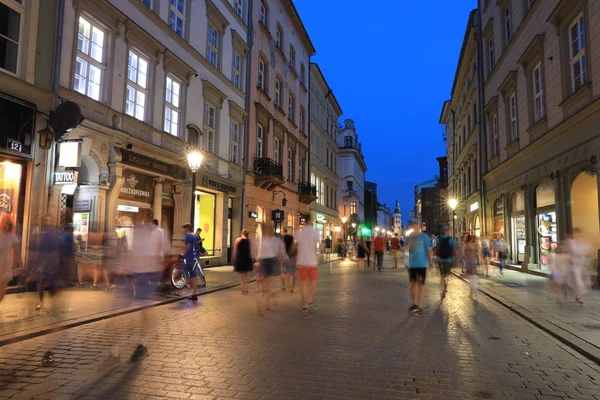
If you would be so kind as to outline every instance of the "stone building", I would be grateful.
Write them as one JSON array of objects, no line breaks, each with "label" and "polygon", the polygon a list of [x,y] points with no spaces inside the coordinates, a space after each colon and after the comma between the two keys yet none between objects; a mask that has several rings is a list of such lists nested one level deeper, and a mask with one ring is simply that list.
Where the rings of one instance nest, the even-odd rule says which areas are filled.
[{"label": "stone building", "polygon": [[338,175],[340,176],[339,197],[341,200],[339,203],[341,217],[346,217],[348,225],[354,223],[358,226],[364,221],[365,213],[364,193],[365,185],[365,174],[367,169],[361,147],[353,120],[346,119],[338,134],[339,157],[338,168]]},{"label": "stone building", "polygon": [[401,202],[397,201],[396,202],[393,214],[393,232],[394,234],[403,235],[402,214],[401,210],[400,203]]}]

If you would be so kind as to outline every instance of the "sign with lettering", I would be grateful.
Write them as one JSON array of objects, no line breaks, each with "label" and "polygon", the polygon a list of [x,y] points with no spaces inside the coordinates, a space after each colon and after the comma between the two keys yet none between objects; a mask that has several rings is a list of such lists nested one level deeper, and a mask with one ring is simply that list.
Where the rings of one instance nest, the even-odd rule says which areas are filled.
[{"label": "sign with lettering", "polygon": [[253,211],[249,211],[248,213],[248,217],[251,218],[258,218],[258,213]]},{"label": "sign with lettering", "polygon": [[179,166],[166,163],[163,162],[144,155],[138,154],[128,150],[120,149],[122,157],[121,163],[145,169],[151,171],[166,175],[169,175],[177,179],[185,179],[185,169]]},{"label": "sign with lettering", "polygon": [[22,151],[22,144],[18,141],[14,139],[8,138],[7,137],[7,141],[6,148],[13,151],[20,152]]},{"label": "sign with lettering", "polygon": [[125,181],[120,191],[120,198],[128,199],[150,203],[153,201],[153,177],[129,170],[124,170],[123,174]]},{"label": "sign with lettering", "polygon": [[502,198],[499,198],[495,200],[494,205],[494,215],[497,216],[503,216],[504,212],[504,204],[502,200]]},{"label": "sign with lettering", "polygon": [[73,211],[76,212],[86,212],[91,211],[92,200],[90,199],[78,199],[80,200],[75,200],[73,203]]},{"label": "sign with lettering", "polygon": [[325,223],[326,221],[326,217],[322,214],[316,214],[316,221],[320,223]]},{"label": "sign with lettering", "polygon": [[283,221],[284,217],[284,211],[282,210],[277,209],[272,211],[272,220],[275,221]]},{"label": "sign with lettering", "polygon": [[550,206],[555,204],[555,189],[553,181],[546,181],[537,186],[536,191],[536,207],[540,208],[543,207]]},{"label": "sign with lettering", "polygon": [[218,190],[218,191],[236,193],[238,189],[234,186],[218,181],[212,179],[207,176],[203,176],[201,185],[207,188],[212,188]]},{"label": "sign with lettering", "polygon": [[134,206],[122,205],[118,205],[117,208],[118,211],[129,212],[139,212],[139,207]]},{"label": "sign with lettering", "polygon": [[77,184],[78,171],[64,171],[62,172],[56,172],[54,173],[55,177],[54,182],[55,180],[55,184]]},{"label": "sign with lettering", "polygon": [[304,216],[300,216],[299,219],[299,224],[301,225],[305,225],[306,223],[306,217]]},{"label": "sign with lettering", "polygon": [[470,206],[470,210],[471,212],[475,211],[479,209],[479,204],[477,201],[473,203]]}]

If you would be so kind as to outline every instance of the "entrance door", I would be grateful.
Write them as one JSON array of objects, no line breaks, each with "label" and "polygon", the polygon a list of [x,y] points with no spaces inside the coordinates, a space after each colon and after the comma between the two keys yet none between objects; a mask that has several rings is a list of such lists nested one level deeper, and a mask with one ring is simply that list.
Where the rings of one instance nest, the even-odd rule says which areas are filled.
[{"label": "entrance door", "polygon": [[600,237],[598,191],[598,186],[597,177],[595,173],[587,171],[583,171],[577,177],[573,183],[571,189],[571,205],[570,210],[571,214],[572,226],[575,238],[583,240],[590,246],[593,254],[596,255],[596,251],[600,248]]}]

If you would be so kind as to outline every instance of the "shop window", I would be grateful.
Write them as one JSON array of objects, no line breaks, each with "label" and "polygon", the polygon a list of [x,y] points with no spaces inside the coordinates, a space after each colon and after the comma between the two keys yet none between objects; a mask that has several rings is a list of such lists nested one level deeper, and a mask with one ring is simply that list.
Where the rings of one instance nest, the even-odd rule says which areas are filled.
[{"label": "shop window", "polygon": [[215,227],[216,197],[214,194],[205,192],[197,191],[196,193],[194,229],[200,228],[202,231],[201,236],[203,240],[203,246],[210,255],[214,255],[216,250],[221,250],[219,249],[215,249]]},{"label": "shop window", "polygon": [[536,225],[538,252],[538,268],[542,270],[549,270],[552,257],[557,245],[557,219],[555,205],[555,188],[554,181],[546,181],[537,186],[536,191]]},{"label": "shop window", "polygon": [[18,217],[20,210],[20,206],[19,202],[21,194],[20,190],[21,186],[22,168],[20,164],[13,163],[8,161],[0,162],[0,223],[3,223],[7,219],[11,220],[16,227],[20,221],[18,221]]}]

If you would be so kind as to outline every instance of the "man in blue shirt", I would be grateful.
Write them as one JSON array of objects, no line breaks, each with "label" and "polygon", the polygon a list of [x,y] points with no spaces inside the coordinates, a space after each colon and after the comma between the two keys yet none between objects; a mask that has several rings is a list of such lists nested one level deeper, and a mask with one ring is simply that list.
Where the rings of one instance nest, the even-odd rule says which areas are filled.
[{"label": "man in blue shirt", "polygon": [[436,247],[436,258],[440,271],[442,291],[441,297],[442,301],[445,297],[447,292],[448,280],[451,269],[454,267],[456,254],[457,245],[455,240],[449,236],[449,230],[447,226],[442,229],[442,235],[439,236]]},{"label": "man in blue shirt", "polygon": [[420,305],[421,307],[424,291],[424,286],[426,277],[426,273],[432,259],[433,253],[431,240],[429,236],[421,231],[420,225],[416,222],[412,222],[411,225],[412,232],[408,239],[407,247],[409,252],[408,268],[410,281],[410,292],[413,303],[409,310],[410,312],[417,313],[421,312]]},{"label": "man in blue shirt", "polygon": [[184,252],[182,256],[184,260],[184,267],[190,279],[190,285],[192,288],[193,293],[190,299],[195,301],[198,299],[197,292],[198,286],[197,271],[194,267],[198,256],[197,252],[198,242],[198,237],[193,232],[192,224],[185,224],[183,227],[185,233],[184,248]]}]

